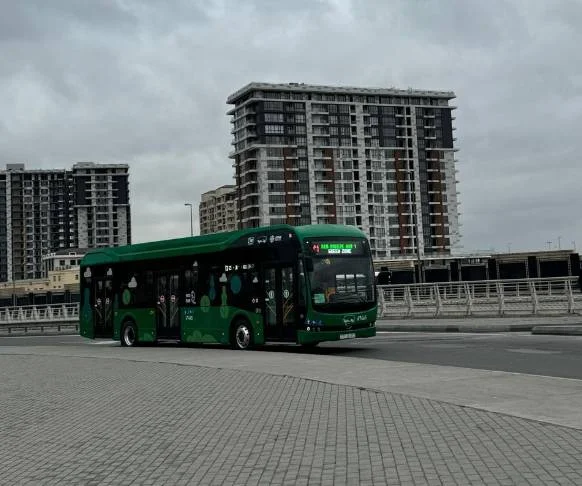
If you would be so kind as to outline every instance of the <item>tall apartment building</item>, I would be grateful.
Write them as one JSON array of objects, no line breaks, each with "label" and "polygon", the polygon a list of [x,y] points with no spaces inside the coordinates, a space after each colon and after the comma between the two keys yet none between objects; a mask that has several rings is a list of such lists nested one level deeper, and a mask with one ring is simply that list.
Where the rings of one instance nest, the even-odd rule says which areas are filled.
[{"label": "tall apartment building", "polygon": [[80,163],[73,166],[72,170],[26,170],[24,164],[8,164],[5,171],[0,171],[0,281],[6,281],[41,278],[43,274],[43,255],[63,249],[80,247],[89,248],[130,243],[130,215],[127,165],[102,165],[90,163]]},{"label": "tall apartment building", "polygon": [[359,226],[369,237],[375,258],[448,252],[460,242],[452,114],[454,107],[448,103],[456,97],[453,92],[318,86],[294,83],[284,84],[250,83],[227,98],[227,103],[235,106],[228,112],[231,116],[234,150],[231,154],[236,172],[239,218],[242,228],[281,223],[296,224],[338,223]]},{"label": "tall apartment building", "polygon": [[125,164],[98,164],[91,162],[76,163],[72,169],[74,210],[75,232],[77,236],[76,246],[80,248],[93,248],[131,244],[131,226],[128,173],[129,167]]},{"label": "tall apartment building", "polygon": [[232,185],[224,185],[216,189],[202,194],[199,209],[200,235],[221,232],[238,230],[238,218],[236,191],[236,186]]}]

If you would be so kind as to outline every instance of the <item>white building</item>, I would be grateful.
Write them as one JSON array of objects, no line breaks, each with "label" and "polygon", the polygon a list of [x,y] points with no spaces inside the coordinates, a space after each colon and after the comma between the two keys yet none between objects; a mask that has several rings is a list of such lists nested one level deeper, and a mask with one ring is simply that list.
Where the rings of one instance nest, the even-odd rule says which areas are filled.
[{"label": "white building", "polygon": [[225,185],[213,190],[202,194],[199,209],[200,235],[219,232],[234,231],[238,229],[236,188],[234,185]]},{"label": "white building", "polygon": [[338,223],[357,226],[368,234],[375,259],[420,254],[447,253],[460,244],[458,201],[452,116],[453,107],[448,102],[456,97],[452,92],[317,86],[294,83],[284,84],[250,83],[229,97],[234,135],[232,156],[236,172],[240,223],[242,228],[280,223],[297,224]]}]

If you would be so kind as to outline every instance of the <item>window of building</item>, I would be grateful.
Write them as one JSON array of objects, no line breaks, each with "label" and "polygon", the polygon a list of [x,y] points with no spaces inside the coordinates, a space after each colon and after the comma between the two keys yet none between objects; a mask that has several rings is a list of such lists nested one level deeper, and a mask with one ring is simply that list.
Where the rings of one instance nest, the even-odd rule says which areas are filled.
[{"label": "window of building", "polygon": [[265,101],[264,104],[264,109],[270,111],[283,111],[283,103],[280,101]]},{"label": "window of building", "polygon": [[283,134],[284,132],[284,127],[281,125],[265,125],[265,133],[268,134]]},{"label": "window of building", "polygon": [[268,123],[282,123],[284,120],[284,114],[282,113],[265,113],[265,122]]}]

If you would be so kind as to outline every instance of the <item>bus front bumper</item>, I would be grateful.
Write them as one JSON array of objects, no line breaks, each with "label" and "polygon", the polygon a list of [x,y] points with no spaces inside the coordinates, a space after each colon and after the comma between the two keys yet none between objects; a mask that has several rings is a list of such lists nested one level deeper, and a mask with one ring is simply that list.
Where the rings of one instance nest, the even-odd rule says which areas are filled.
[{"label": "bus front bumper", "polygon": [[297,331],[298,344],[307,344],[328,341],[333,341],[346,340],[350,339],[372,337],[376,335],[376,326],[369,327],[355,330],[335,331],[309,331],[301,330]]}]

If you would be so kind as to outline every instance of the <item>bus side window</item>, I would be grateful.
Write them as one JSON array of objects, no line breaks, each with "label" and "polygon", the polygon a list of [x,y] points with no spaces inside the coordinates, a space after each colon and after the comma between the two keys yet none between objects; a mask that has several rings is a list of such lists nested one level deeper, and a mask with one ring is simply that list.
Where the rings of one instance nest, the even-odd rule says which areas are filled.
[{"label": "bus side window", "polygon": [[153,303],[156,299],[154,289],[154,278],[153,271],[146,271],[145,276],[145,282],[144,291],[146,302],[149,304]]}]

